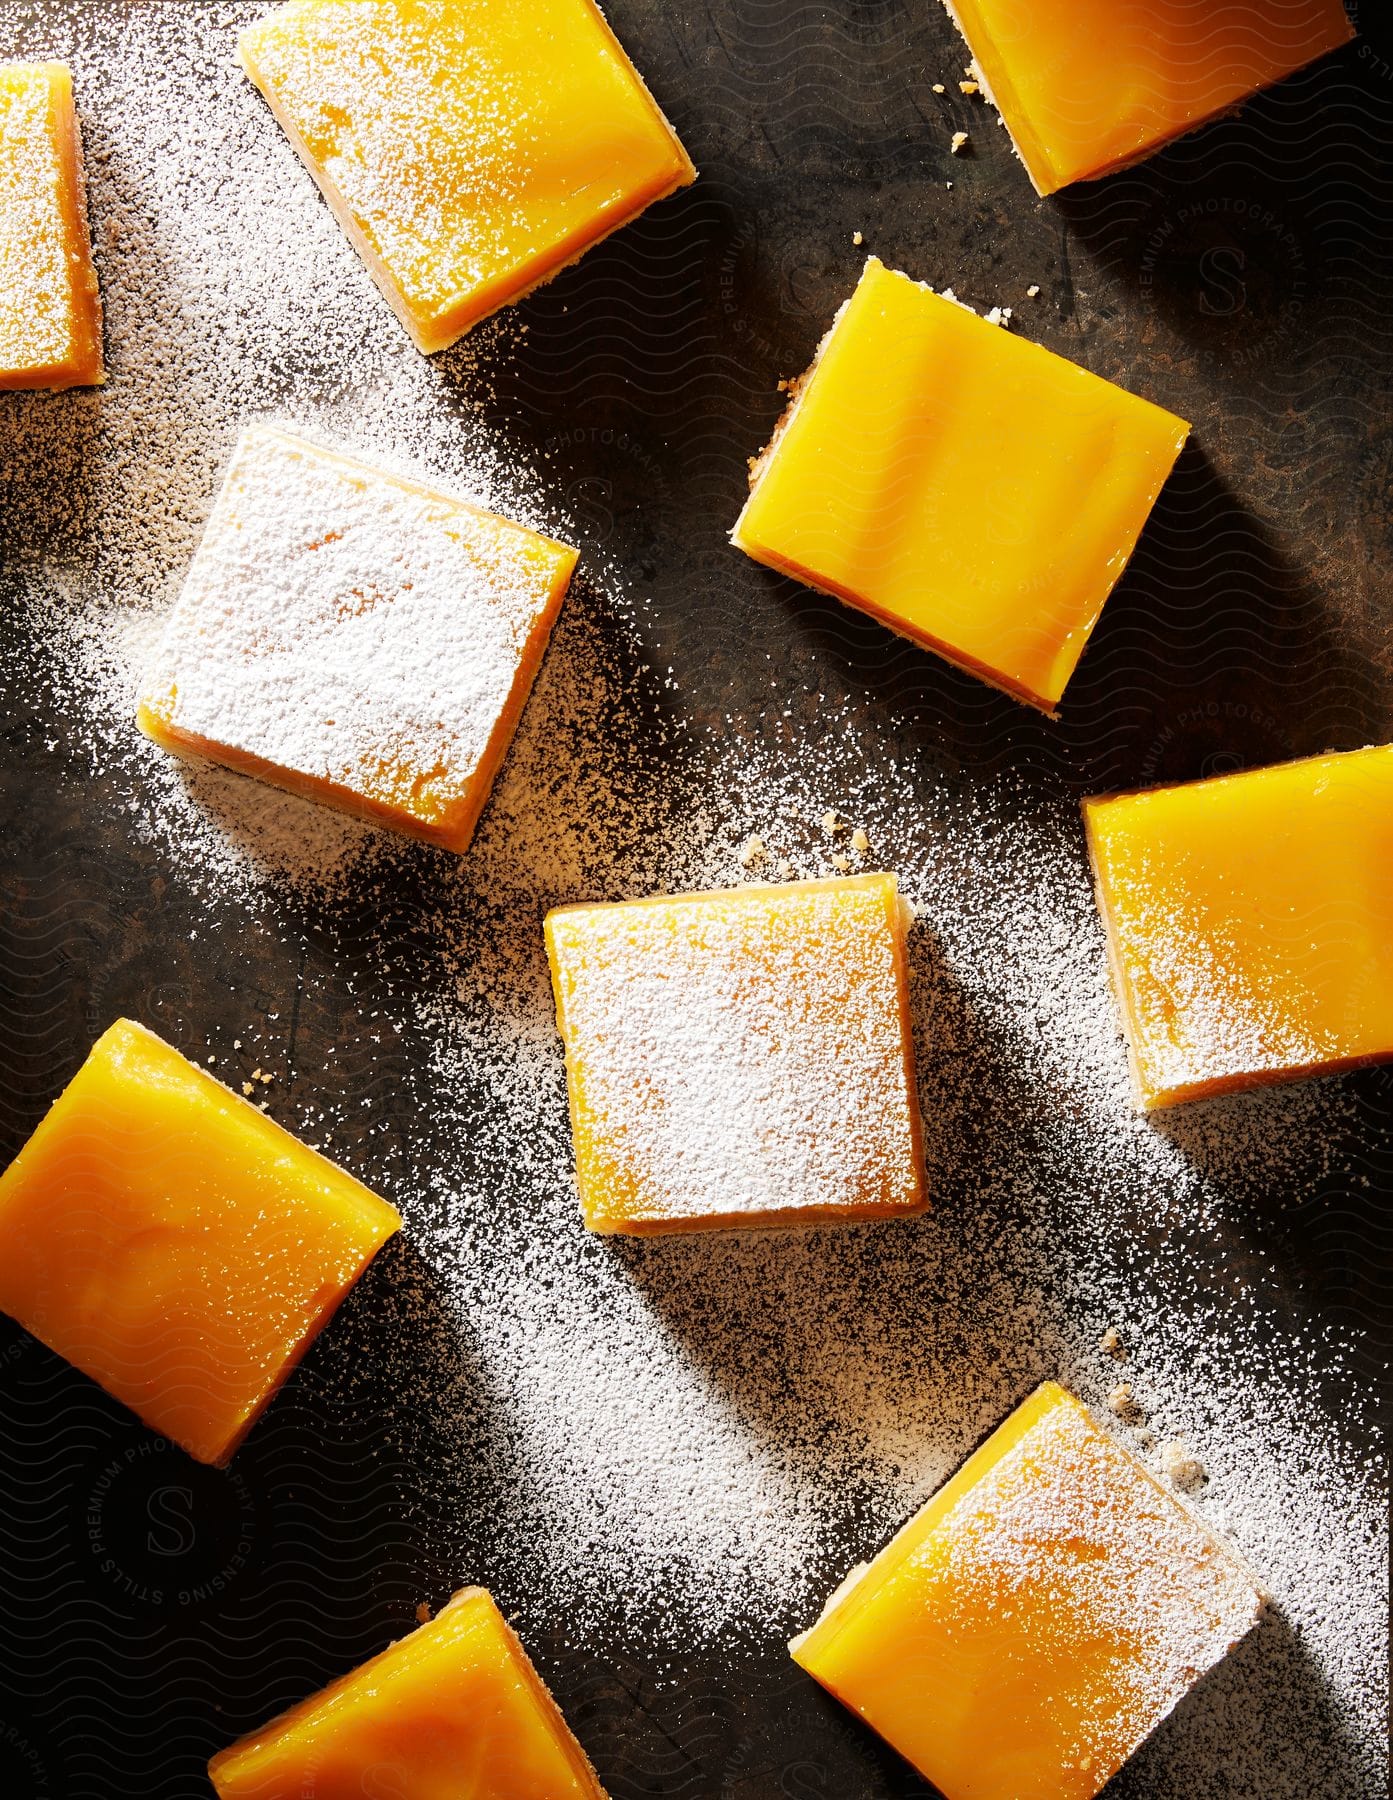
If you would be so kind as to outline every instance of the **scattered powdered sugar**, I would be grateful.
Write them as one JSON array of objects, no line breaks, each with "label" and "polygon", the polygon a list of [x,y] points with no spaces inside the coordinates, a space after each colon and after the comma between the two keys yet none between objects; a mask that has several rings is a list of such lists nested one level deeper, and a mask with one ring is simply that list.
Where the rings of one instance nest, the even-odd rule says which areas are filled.
[{"label": "scattered powdered sugar", "polygon": [[753,1222],[918,1207],[921,1197],[907,1068],[897,901],[884,882],[850,879],[833,884],[815,883],[563,911],[550,923],[575,1103],[591,1144],[584,1175],[584,1201],[591,1223],[617,1229],[751,1217]]},{"label": "scattered powdered sugar", "polygon": [[524,674],[524,654],[552,606],[565,554],[524,529],[262,425],[245,432],[147,682],[146,700],[164,727],[213,749],[229,749],[395,808],[428,825],[446,825],[471,788],[494,733]]},{"label": "scattered powdered sugar", "polygon": [[[1134,1113],[1075,802],[1049,770],[960,769],[886,705],[805,654],[765,712],[734,713],[702,663],[665,654],[661,624],[601,556],[586,556],[468,857],[452,859],[221,771],[187,772],[136,733],[132,709],[241,428],[276,418],[566,539],[575,525],[487,426],[488,375],[522,338],[510,318],[474,333],[447,369],[418,357],[233,59],[234,30],[264,8],[214,3],[192,8],[85,10],[69,44],[91,168],[95,233],[108,310],[111,386],[55,404],[0,397],[0,526],[19,633],[13,681],[70,780],[99,779],[171,886],[225,923],[295,914],[333,954],[336,1014],[363,1006],[361,1078],[326,1059],[317,1117],[280,1116],[333,1155],[367,1098],[396,1117],[395,1147],[352,1167],[402,1209],[413,1270],[372,1295],[386,1316],[371,1370],[344,1333],[328,1332],[302,1376],[369,1397],[385,1377],[399,1399],[382,1428],[411,1475],[403,1524],[425,1524],[448,1581],[487,1580],[523,1628],[566,1631],[598,1661],[623,1653],[674,1671],[694,1642],[773,1653],[1041,1378],[1059,1378],[1158,1470],[1161,1443],[1179,1439],[1207,1473],[1193,1504],[1240,1548],[1274,1598],[1274,1614],[1119,1777],[1119,1793],[1306,1800],[1378,1793],[1385,1622],[1384,1478],[1347,1331],[1321,1321],[1279,1273],[1269,1234],[1289,1203],[1344,1184],[1361,1123],[1356,1083],[1312,1082],[1143,1119]],[[908,947],[931,1212],[926,1218],[809,1231],[601,1241],[581,1227],[541,919],[550,906],[736,884],[786,863],[798,877],[830,875],[848,843],[821,826],[828,810],[866,835],[862,866],[893,870],[917,914]],[[25,9],[0,3],[0,26],[20,54],[37,51]],[[409,1044],[409,1077],[376,1080],[380,1044]],[[1104,1396],[1121,1379],[1134,1389],[1136,1423],[1107,1415]],[[763,870],[741,865],[751,835],[768,847]],[[1126,1355],[1098,1348],[1113,1325]]]}]

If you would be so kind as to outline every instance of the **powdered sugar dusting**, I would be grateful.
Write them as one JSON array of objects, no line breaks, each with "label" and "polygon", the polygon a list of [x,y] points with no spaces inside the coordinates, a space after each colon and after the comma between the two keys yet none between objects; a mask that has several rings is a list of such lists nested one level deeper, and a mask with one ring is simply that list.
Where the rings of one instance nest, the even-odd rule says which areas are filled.
[{"label": "powdered sugar dusting", "polygon": [[147,701],[165,727],[218,751],[238,749],[286,771],[324,781],[431,825],[442,825],[469,794],[486,749],[523,674],[524,654],[550,608],[566,554],[523,529],[263,426],[245,433],[148,680]]},{"label": "powdered sugar dusting", "polygon": [[562,911],[549,924],[570,1061],[573,1103],[591,1145],[582,1182],[587,1215],[601,1229],[761,1218],[834,1216],[839,1208],[886,1211],[919,1204],[920,1185],[901,1005],[896,899],[882,880],[853,879]]},{"label": "powdered sugar dusting", "polygon": [[[1041,1378],[1059,1378],[1102,1416],[1108,1389],[1129,1380],[1141,1417],[1106,1425],[1154,1466],[1164,1441],[1181,1439],[1209,1473],[1194,1506],[1233,1540],[1275,1596],[1275,1612],[1118,1779],[1118,1794],[1196,1800],[1373,1800],[1380,1788],[1385,1593],[1384,1469],[1349,1327],[1320,1320],[1272,1249],[1298,1205],[1355,1181],[1361,1088],[1336,1078],[1140,1119],[1134,1112],[1073,793],[1047,768],[959,770],[942,746],[806,641],[771,673],[768,708],[731,697],[591,545],[468,857],[432,852],[215,768],[192,776],[135,732],[133,706],[239,432],[249,418],[281,418],[565,539],[583,533],[538,474],[502,446],[488,379],[526,342],[515,314],[475,332],[446,369],[414,351],[231,56],[234,31],[265,8],[212,1],[199,7],[86,9],[70,45],[89,149],[114,382],[39,408],[0,397],[0,478],[24,503],[0,508],[21,641],[3,678],[49,778],[98,784],[171,895],[207,911],[209,936],[268,925],[330,964],[335,1033],[361,1018],[352,1080],[325,1048],[313,1111],[277,1114],[335,1157],[364,1115],[385,1121],[350,1166],[402,1209],[414,1276],[372,1291],[384,1319],[371,1369],[349,1334],[329,1332],[301,1376],[375,1405],[383,1375],[399,1400],[381,1430],[413,1476],[402,1502],[403,1542],[428,1544],[442,1566],[433,1602],[464,1579],[488,1581],[525,1632],[564,1631],[597,1663],[625,1654],[677,1675],[694,1642],[774,1660],[850,1564],[874,1551]],[[798,1232],[600,1241],[581,1225],[541,920],[552,905],[734,885],[751,834],[799,877],[830,875],[845,844],[821,829],[828,809],[858,828],[918,912],[908,949],[932,1213],[922,1219]],[[282,996],[247,996],[267,1039],[285,1046]],[[20,53],[37,53],[26,10],[0,2],[0,22]],[[1121,1329],[1125,1362],[1097,1349],[1108,1325]]]}]

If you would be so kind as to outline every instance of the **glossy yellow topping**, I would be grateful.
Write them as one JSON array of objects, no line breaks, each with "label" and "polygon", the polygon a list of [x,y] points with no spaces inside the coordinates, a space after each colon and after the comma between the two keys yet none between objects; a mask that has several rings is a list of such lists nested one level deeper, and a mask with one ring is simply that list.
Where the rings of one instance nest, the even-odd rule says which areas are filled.
[{"label": "glossy yellow topping", "polygon": [[137,716],[141,729],[169,750],[209,759],[450,849],[465,849],[519,719],[576,561],[576,551],[468,503],[260,424],[245,432],[146,683]]},{"label": "glossy yellow topping", "polygon": [[1139,1103],[1146,1108],[1393,1057],[1393,746],[1381,746],[1161,789],[1087,801],[1083,812]]},{"label": "glossy yellow topping", "polygon": [[265,96],[384,293],[423,352],[442,350],[482,318],[547,279],[653,202],[695,178],[691,162],[592,0],[291,0],[239,38],[242,64]]},{"label": "glossy yellow topping", "polygon": [[732,540],[754,558],[871,613],[898,631],[1022,700],[1053,711],[1189,430],[1184,421],[943,298],[871,258],[755,475]]},{"label": "glossy yellow topping", "polygon": [[1037,191],[1043,194],[1135,161],[1337,47],[1354,36],[1340,0],[1284,0],[1260,6],[1251,0],[949,0],[989,92],[996,102]]},{"label": "glossy yellow topping", "polygon": [[392,1208],[140,1026],[120,1020],[104,1034],[0,1182],[0,1308],[161,1432],[207,1463],[224,1464],[380,1246],[401,1224]]},{"label": "glossy yellow topping", "polygon": [[869,1566],[852,1572],[814,1627],[790,1646],[796,1661],[894,1746],[949,1800],[1091,1800],[1184,1694],[1257,1621],[1263,1598],[1239,1562],[1055,1383],[1045,1383],[1003,1424]]},{"label": "glossy yellow topping", "polygon": [[70,71],[62,63],[0,64],[0,389],[54,389],[102,383],[101,303],[89,242],[79,141]]},{"label": "glossy yellow topping", "polygon": [[402,1800],[605,1800],[593,1771],[519,1642],[487,1592],[478,1588],[462,1590],[430,1621],[354,1671],[214,1757],[208,1770],[220,1800],[361,1800],[366,1796],[400,1796]]},{"label": "glossy yellow topping", "polygon": [[545,921],[560,1029],[565,1045],[578,1185],[586,1224],[596,1232],[647,1233],[717,1227],[787,1225],[914,1213],[925,1207],[907,994],[903,913],[893,875],[871,875],[559,909]]}]

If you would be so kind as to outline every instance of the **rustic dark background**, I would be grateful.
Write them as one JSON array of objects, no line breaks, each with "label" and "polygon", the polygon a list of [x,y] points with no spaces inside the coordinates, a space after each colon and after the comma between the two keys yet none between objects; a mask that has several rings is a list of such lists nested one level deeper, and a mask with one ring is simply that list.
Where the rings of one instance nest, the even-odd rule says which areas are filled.
[{"label": "rustic dark background", "polygon": [[[531,345],[501,369],[493,423],[505,443],[547,448],[586,532],[651,585],[654,636],[712,722],[765,706],[771,682],[804,697],[812,661],[875,689],[905,735],[966,781],[1012,764],[1084,794],[1393,738],[1389,552],[1393,549],[1393,36],[1388,9],[1360,0],[1361,42],[1139,168],[1041,203],[981,108],[955,94],[964,50],[930,0],[610,0],[609,15],[703,171],[699,186],[658,207],[527,303]],[[420,1518],[404,1530],[397,1495],[413,1474],[376,1458],[372,1396],[337,1394],[312,1356],[225,1475],[199,1470],[7,1322],[0,1321],[0,1797],[96,1800],[204,1795],[203,1759],[226,1740],[251,1672],[294,1699],[402,1631],[420,1595],[450,1585]],[[799,370],[860,265],[853,230],[886,261],[979,300],[1012,299],[1027,334],[1190,418],[1196,430],[1071,688],[1055,725],[726,551],[750,454],[777,416],[776,379]],[[360,1004],[337,980],[333,933],[303,908],[252,920],[195,905],[121,826],[105,779],[63,746],[63,726],[24,680],[24,571],[0,562],[0,882],[0,1161],[16,1151],[103,1024],[127,1009],[191,1047],[240,1028],[252,1003],[286,1034],[276,1109],[289,1122],[314,1103],[328,1045],[348,1039]],[[762,1659],[700,1658],[660,1690],[646,1672],[543,1641],[532,1646],[617,1800],[652,1796],[908,1797],[927,1790],[774,1650]],[[1318,1312],[1368,1333],[1361,1374],[1381,1385],[1388,1323],[1389,1072],[1356,1076],[1367,1185],[1314,1186],[1255,1224],[1298,1320]],[[404,1242],[384,1254],[331,1328],[372,1366],[386,1295],[421,1278]],[[40,475],[6,450],[23,400],[0,409],[0,553],[22,511],[43,504]],[[373,1080],[408,1097],[385,1128],[405,1185],[417,1150],[410,1111],[412,1045],[379,1055]],[[383,1159],[384,1136],[344,1125],[337,1151],[352,1168]],[[35,5],[8,9],[28,42],[47,14]],[[951,159],[947,136],[956,124],[973,132],[973,153]],[[56,54],[74,12],[54,9]]]}]

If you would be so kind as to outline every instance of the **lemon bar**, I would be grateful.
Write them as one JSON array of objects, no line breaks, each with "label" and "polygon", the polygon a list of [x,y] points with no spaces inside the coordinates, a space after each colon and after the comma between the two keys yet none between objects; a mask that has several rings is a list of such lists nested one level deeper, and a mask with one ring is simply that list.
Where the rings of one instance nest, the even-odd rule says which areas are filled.
[{"label": "lemon bar", "polygon": [[104,380],[101,303],[88,234],[81,151],[70,70],[60,62],[0,64],[0,390],[58,389],[100,384]]},{"label": "lemon bar", "polygon": [[1189,430],[1183,420],[1040,347],[1035,346],[871,258],[765,452],[753,466],[750,496],[731,536],[754,559],[870,613],[895,630],[1021,700],[1053,713]]},{"label": "lemon bar", "polygon": [[137,719],[142,731],[173,752],[204,757],[454,851],[467,847],[499,763],[512,737],[576,561],[576,551],[475,506],[260,424],[245,431],[142,694]]},{"label": "lemon bar", "polygon": [[444,349],[492,311],[519,299],[650,205],[696,178],[690,159],[592,0],[292,0],[240,34],[240,57],[413,341],[426,354]]},{"label": "lemon bar", "polygon": [[1265,1599],[1240,1560],[1089,1417],[1078,1401],[1052,1381],[1026,1400],[869,1565],[852,1570],[815,1625],[790,1645],[794,1660],[897,1749],[948,1800],[1092,1800],[1181,1698],[1260,1619]]},{"label": "lemon bar", "polygon": [[904,911],[893,875],[879,874],[556,909],[545,927],[567,1069],[578,1184],[585,1223],[596,1232],[642,1234],[707,1228],[790,1225],[913,1214],[926,1207],[907,997]]},{"label": "lemon bar", "polygon": [[221,1800],[364,1800],[364,1795],[402,1796],[402,1800],[599,1800],[606,1799],[592,1768],[523,1648],[485,1589],[460,1590],[437,1615],[366,1663],[212,1758],[208,1773]]},{"label": "lemon bar", "polygon": [[103,1035],[0,1182],[0,1309],[97,1382],[150,1426],[208,1464],[224,1465],[379,1248],[401,1225],[394,1209],[137,1023],[121,1020]]},{"label": "lemon bar", "polygon": [[1139,160],[1350,40],[1354,34],[1340,0],[1281,0],[1278,5],[1254,6],[1250,0],[945,0],[970,46],[980,84],[999,109],[1031,181],[1041,195]]},{"label": "lemon bar", "polygon": [[1181,785],[1085,801],[1083,814],[1138,1104],[1146,1110],[1219,1093],[1393,1058],[1393,746],[1376,746]]}]

